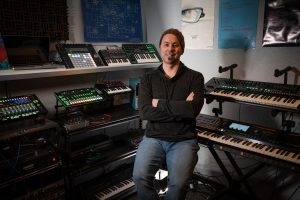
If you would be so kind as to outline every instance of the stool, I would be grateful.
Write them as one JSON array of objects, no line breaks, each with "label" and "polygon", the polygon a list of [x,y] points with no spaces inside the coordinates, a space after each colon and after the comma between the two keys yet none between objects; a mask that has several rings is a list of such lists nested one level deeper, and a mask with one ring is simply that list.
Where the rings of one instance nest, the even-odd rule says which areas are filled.
[{"label": "stool", "polygon": [[155,176],[154,183],[153,181],[154,187],[158,193],[158,194],[160,197],[164,197],[167,191],[168,174],[166,162],[164,162],[156,173]]}]

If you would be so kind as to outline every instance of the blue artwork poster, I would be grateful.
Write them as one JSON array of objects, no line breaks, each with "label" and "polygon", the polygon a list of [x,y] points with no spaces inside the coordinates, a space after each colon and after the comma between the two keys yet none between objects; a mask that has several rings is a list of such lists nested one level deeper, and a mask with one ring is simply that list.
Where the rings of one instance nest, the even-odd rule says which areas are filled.
[{"label": "blue artwork poster", "polygon": [[257,19],[258,13],[258,6],[259,0],[220,0],[219,9],[219,18],[218,47],[222,49],[223,48],[255,48],[256,44]]},{"label": "blue artwork poster", "polygon": [[82,5],[84,21],[84,37],[86,42],[132,42],[132,43],[143,42],[142,21],[141,13],[140,0],[82,0]]}]

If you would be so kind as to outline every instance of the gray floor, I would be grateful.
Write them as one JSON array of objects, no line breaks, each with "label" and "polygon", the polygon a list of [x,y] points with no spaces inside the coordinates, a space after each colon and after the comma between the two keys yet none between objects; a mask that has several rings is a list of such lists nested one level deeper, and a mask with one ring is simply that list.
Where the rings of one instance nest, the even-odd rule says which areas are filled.
[{"label": "gray floor", "polygon": [[[236,188],[221,194],[218,199],[221,200],[252,200],[256,199],[261,200],[296,200],[300,199],[300,174],[290,170],[286,170],[271,165],[267,165],[255,173],[246,180],[248,184],[255,194],[251,196],[242,184],[240,188]],[[220,185],[227,186],[228,182],[224,175],[206,147],[201,147],[198,155],[199,159],[198,163],[194,171],[201,176],[210,180],[209,184],[205,181],[201,182],[195,190],[190,190],[187,195],[186,200],[204,200],[211,199],[216,193],[215,188],[211,182]],[[232,155],[241,169],[245,173],[254,168],[261,163],[255,160],[235,155]],[[225,153],[220,151],[218,153],[233,179],[237,179],[238,176],[228,161],[228,157],[222,156]],[[135,200],[137,199],[136,195],[132,195],[124,200]],[[221,192],[220,188],[218,192]]]}]

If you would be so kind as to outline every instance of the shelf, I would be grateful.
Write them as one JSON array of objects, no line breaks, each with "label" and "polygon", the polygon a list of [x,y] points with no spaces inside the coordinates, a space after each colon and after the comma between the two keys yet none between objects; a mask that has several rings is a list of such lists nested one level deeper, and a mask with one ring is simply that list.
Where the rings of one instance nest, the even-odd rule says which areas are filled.
[{"label": "shelf", "polygon": [[157,67],[161,64],[159,63],[149,63],[145,64],[134,64],[126,66],[102,66],[95,68],[77,68],[67,69],[62,65],[56,68],[40,69],[18,70],[8,69],[10,70],[0,70],[0,81],[9,81],[13,80],[32,79],[36,78],[55,77],[64,76],[75,75],[84,74],[97,73],[113,71],[128,70],[134,69],[153,68]]},{"label": "shelf", "polygon": [[72,138],[72,142],[82,138],[83,135],[86,138],[96,136],[92,133],[96,132],[94,131],[98,132],[98,130],[118,125],[130,122],[139,119],[139,112],[136,110],[132,109],[131,105],[129,104],[123,104],[121,105],[112,107],[112,108],[97,112],[97,114],[85,115],[86,119],[91,120],[89,119],[97,118],[97,116],[102,116],[102,114],[107,114],[111,115],[111,120],[103,123],[95,124],[76,130],[68,132],[66,136]]}]

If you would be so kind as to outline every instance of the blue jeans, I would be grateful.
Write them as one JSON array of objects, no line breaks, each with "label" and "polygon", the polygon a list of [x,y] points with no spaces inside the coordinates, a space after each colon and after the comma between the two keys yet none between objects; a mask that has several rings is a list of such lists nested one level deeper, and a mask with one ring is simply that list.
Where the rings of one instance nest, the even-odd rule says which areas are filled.
[{"label": "blue jeans", "polygon": [[188,182],[193,174],[194,168],[197,163],[198,159],[197,153],[199,149],[197,139],[186,140],[178,142],[169,142],[154,138],[144,136],[143,139],[139,145],[135,160],[133,175],[133,180],[137,189],[137,195],[139,200],[153,200],[160,199],[154,187],[153,183],[155,174],[160,167],[162,163],[166,162],[168,171],[168,190],[165,199],[168,200],[184,200],[187,192]]}]

